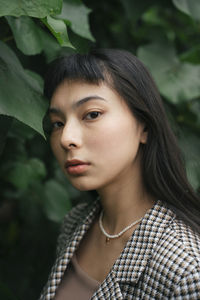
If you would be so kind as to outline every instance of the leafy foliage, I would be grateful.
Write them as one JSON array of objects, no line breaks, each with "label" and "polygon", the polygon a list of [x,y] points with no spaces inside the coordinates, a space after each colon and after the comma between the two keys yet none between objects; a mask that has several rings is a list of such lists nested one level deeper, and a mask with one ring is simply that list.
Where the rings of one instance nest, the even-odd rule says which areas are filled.
[{"label": "leafy foliage", "polygon": [[0,40],[0,175],[1,184],[0,193],[0,244],[0,298],[5,300],[12,299],[33,299],[37,298],[48,275],[54,255],[59,225],[65,214],[81,197],[91,197],[73,189],[57,166],[47,142],[44,137],[43,120],[48,104],[42,95],[43,79],[47,63],[62,54],[87,51],[91,47],[114,47],[127,49],[137,55],[148,67],[154,77],[164,101],[173,128],[178,137],[184,155],[188,177],[196,190],[200,189],[200,137],[200,62],[199,21],[200,11],[199,0],[152,0],[148,1],[122,0],[101,1],[85,0],[83,4],[82,0],[11,0],[0,0]]},{"label": "leafy foliage", "polygon": [[62,4],[62,0],[50,0],[46,1],[40,0],[31,1],[23,0],[12,0],[14,1],[1,0],[0,3],[0,8],[1,6],[0,12],[0,16],[4,16],[8,15],[12,16],[19,17],[23,15],[27,15],[32,17],[41,18],[45,17],[51,14],[58,14],[61,12]]},{"label": "leafy foliage", "polygon": [[173,0],[174,5],[183,12],[189,15],[195,19],[200,20],[200,2],[197,0]]},{"label": "leafy foliage", "polygon": [[1,114],[14,117],[19,120],[33,128],[37,131],[43,135],[42,124],[42,119],[44,115],[47,105],[42,97],[42,89],[38,82],[38,80],[25,71],[22,66],[20,62],[13,51],[4,43],[0,42],[0,51],[1,67],[0,80],[1,84],[0,95],[1,102],[0,107],[0,112]]},{"label": "leafy foliage", "polygon": [[200,65],[195,65],[191,63],[182,63],[176,54],[174,46],[166,43],[154,43],[139,47],[138,52],[137,51],[138,56],[150,69],[162,95],[166,98],[171,102],[177,104],[183,101],[189,101],[196,98],[200,95],[200,83],[199,79],[200,73]]},{"label": "leafy foliage", "polygon": [[48,17],[44,20],[43,21],[45,25],[46,25],[56,38],[60,45],[63,46],[70,47],[74,48],[73,47],[69,41],[67,33],[65,24],[63,20],[59,20],[54,18],[50,16],[46,16]]},{"label": "leafy foliage", "polygon": [[[6,18],[9,25],[10,26],[14,36],[16,43],[17,47],[26,55],[33,55],[38,54],[42,52],[42,48],[41,38],[39,34],[39,29],[31,18],[27,16],[18,17],[18,18],[10,16],[7,16]],[[29,41],[28,43],[26,42]]]}]

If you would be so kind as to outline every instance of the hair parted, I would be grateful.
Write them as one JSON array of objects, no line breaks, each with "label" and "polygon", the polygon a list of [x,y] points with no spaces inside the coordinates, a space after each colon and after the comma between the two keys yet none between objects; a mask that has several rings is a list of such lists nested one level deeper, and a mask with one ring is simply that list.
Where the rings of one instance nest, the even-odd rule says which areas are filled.
[{"label": "hair parted", "polygon": [[187,179],[185,169],[181,158],[181,154],[174,135],[169,125],[158,90],[151,76],[146,68],[139,59],[127,51],[116,49],[96,49],[87,54],[74,54],[59,58],[50,64],[45,80],[44,91],[44,95],[50,100],[57,87],[65,80],[74,81],[81,81],[93,84],[99,84],[102,82],[114,89],[126,102],[135,117],[145,124],[148,133],[147,144],[141,145],[142,159],[142,171],[144,184],[148,192],[158,199],[164,201],[176,213],[178,218],[182,220],[194,230],[200,233],[200,200],[191,187]]}]

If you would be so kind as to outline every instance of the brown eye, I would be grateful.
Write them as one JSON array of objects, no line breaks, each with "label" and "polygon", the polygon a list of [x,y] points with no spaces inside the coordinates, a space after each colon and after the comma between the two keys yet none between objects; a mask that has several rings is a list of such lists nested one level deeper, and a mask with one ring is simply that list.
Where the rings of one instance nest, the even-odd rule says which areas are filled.
[{"label": "brown eye", "polygon": [[102,114],[100,112],[96,111],[91,111],[93,112],[89,112],[86,116],[85,119],[90,120],[92,120],[97,118]]}]

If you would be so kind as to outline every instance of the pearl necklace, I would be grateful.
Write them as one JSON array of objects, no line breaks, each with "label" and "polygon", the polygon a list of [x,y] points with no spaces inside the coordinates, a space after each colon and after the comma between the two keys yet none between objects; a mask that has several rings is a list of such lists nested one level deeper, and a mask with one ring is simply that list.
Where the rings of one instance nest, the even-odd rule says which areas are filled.
[{"label": "pearl necklace", "polygon": [[101,211],[99,219],[99,226],[102,232],[106,237],[106,243],[107,243],[111,240],[109,239],[114,239],[119,237],[128,230],[132,227],[138,223],[143,219],[141,218],[135,221],[126,227],[121,231],[117,234],[111,235],[106,232],[103,226],[102,221],[103,215],[103,211]]}]

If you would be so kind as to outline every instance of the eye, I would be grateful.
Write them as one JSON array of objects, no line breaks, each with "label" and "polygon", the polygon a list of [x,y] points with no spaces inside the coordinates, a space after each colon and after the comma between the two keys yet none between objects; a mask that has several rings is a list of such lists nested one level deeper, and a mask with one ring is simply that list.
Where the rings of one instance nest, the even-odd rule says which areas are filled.
[{"label": "eye", "polygon": [[85,119],[88,120],[92,120],[98,118],[101,114],[101,112],[96,111],[93,111],[89,112],[87,115],[86,113]]},{"label": "eye", "polygon": [[55,130],[61,128],[63,125],[63,123],[59,121],[55,122],[52,122],[51,127],[52,125],[52,130]]}]

